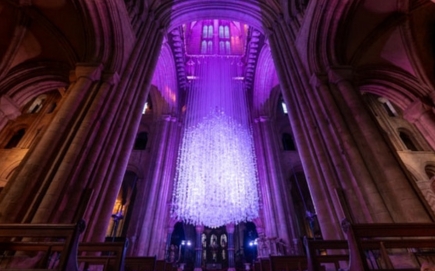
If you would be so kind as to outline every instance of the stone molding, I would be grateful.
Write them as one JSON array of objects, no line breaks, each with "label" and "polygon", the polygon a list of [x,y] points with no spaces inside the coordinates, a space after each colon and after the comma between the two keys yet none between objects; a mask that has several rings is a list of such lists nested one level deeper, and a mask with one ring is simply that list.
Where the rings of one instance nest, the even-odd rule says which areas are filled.
[{"label": "stone molding", "polygon": [[12,120],[18,117],[21,113],[19,108],[16,104],[10,97],[6,95],[2,95],[1,97],[0,95],[0,111],[7,119]]},{"label": "stone molding", "polygon": [[419,100],[417,100],[410,104],[403,112],[403,117],[407,120],[412,123],[414,123],[420,119],[422,115],[426,114],[428,112],[432,111],[432,107],[426,104]]}]

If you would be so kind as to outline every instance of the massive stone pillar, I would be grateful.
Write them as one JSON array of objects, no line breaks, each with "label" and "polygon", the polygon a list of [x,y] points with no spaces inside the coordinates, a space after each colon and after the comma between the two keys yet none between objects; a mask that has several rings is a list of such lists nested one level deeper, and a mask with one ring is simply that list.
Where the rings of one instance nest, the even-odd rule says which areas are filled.
[{"label": "massive stone pillar", "polygon": [[[45,195],[45,191],[41,191],[47,189],[50,184],[49,176],[56,173],[60,165],[55,163],[57,157],[62,150],[60,146],[64,145],[59,139],[65,139],[65,134],[68,134],[68,127],[74,123],[75,118],[74,114],[79,110],[86,95],[99,79],[101,74],[102,69],[102,65],[86,64],[79,64],[75,71],[76,81],[72,82],[63,101],[62,106],[39,142],[36,147],[30,150],[12,178],[0,195],[0,221],[5,222],[13,222],[32,221],[33,216],[39,207],[39,203],[45,196],[50,197],[54,195],[50,194]],[[23,199],[29,199],[31,200],[23,203]],[[47,208],[54,208],[50,206]]]},{"label": "massive stone pillar", "polygon": [[27,155],[0,195],[0,222],[69,223],[76,217],[85,189],[92,189],[94,193],[87,205],[86,212],[81,215],[88,223],[83,241],[103,241],[111,218],[112,208],[122,183],[133,144],[142,115],[142,110],[146,100],[163,37],[160,24],[150,14],[144,16],[141,29],[137,34],[133,51],[129,55],[124,68],[119,71],[103,71],[103,65],[90,63],[78,64],[74,74],[75,79],[69,87],[56,115],[44,134]]},{"label": "massive stone pillar", "polygon": [[[362,96],[352,84],[352,70],[348,67],[339,67],[337,68],[331,68],[328,73],[329,80],[335,90],[335,97],[345,120],[353,137],[356,142],[356,146],[362,157],[364,162],[369,169],[378,190],[383,199],[394,222],[427,222],[431,220],[428,212],[423,205],[406,176],[398,161],[386,143],[363,101]],[[366,185],[361,180],[357,180],[360,186]]]},{"label": "massive stone pillar", "polygon": [[287,105],[289,119],[304,171],[323,236],[326,239],[332,239],[343,238],[340,227],[340,221],[343,217],[335,212],[334,196],[328,192],[331,181],[333,183],[336,176],[332,175],[334,170],[329,159],[329,155],[322,145],[322,135],[317,124],[310,106],[310,101],[306,94],[306,89],[310,88],[309,79],[304,72],[305,68],[302,64],[299,58],[299,54],[290,38],[292,36],[289,27],[285,22],[279,21],[274,26],[269,33],[269,40],[272,53],[280,82],[283,98]]},{"label": "massive stone pillar", "polygon": [[261,194],[263,219],[265,220],[265,233],[267,237],[278,237],[283,239],[288,244],[296,237],[294,222],[291,215],[287,215],[294,213],[293,208],[292,201],[286,192],[288,190],[284,182],[282,171],[279,161],[279,149],[277,145],[276,136],[273,132],[271,121],[269,117],[261,116],[254,121],[254,132],[256,140],[256,150],[259,173],[259,187]]},{"label": "massive stone pillar", "polygon": [[334,208],[338,217],[344,217],[356,223],[367,223],[375,221],[380,222],[391,222],[391,217],[373,181],[372,177],[361,156],[351,132],[345,122],[336,101],[334,99],[333,94],[326,77],[314,74],[311,79],[312,88],[307,89],[307,91],[316,120],[322,135],[323,143],[314,151],[317,153],[322,152],[331,159],[332,168],[326,168],[323,172],[331,176],[325,180],[329,183],[327,187],[333,200]]},{"label": "massive stone pillar", "polygon": [[[330,239],[343,238],[340,228],[340,221],[345,216],[352,216],[358,222],[394,222],[429,221],[429,216],[407,179],[399,163],[392,154],[375,124],[364,107],[360,96],[347,80],[336,79],[337,69],[331,69],[327,77],[310,79],[307,75],[307,65],[303,64],[300,55],[293,42],[291,26],[277,19],[276,24],[268,32],[270,46],[280,80],[283,97],[287,105],[290,122],[322,232],[323,238]],[[415,208],[416,212],[406,212],[410,208]],[[372,142],[373,146],[367,144]]]}]

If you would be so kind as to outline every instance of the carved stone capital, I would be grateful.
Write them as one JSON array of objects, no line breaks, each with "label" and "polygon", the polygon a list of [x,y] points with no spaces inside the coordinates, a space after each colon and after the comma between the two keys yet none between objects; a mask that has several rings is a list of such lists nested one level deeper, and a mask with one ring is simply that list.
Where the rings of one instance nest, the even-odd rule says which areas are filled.
[{"label": "carved stone capital", "polygon": [[327,85],[328,83],[328,79],[326,75],[318,74],[313,73],[310,79],[310,83],[313,87],[317,88],[323,85]]},{"label": "carved stone capital", "polygon": [[339,67],[330,67],[328,70],[328,78],[331,83],[337,84],[343,81],[352,81],[353,77],[353,71],[351,67],[349,66],[343,66]]},{"label": "carved stone capital", "polygon": [[236,226],[232,223],[228,224],[226,224],[226,229],[227,233],[231,234],[234,233],[235,227]]},{"label": "carved stone capital", "polygon": [[260,116],[254,119],[254,122],[257,123],[261,123],[270,121],[270,117],[265,115],[261,115],[263,116]]},{"label": "carved stone capital", "polygon": [[410,122],[413,123],[417,121],[421,118],[421,116],[427,113],[428,112],[432,111],[432,107],[431,106],[426,104],[419,100],[417,100],[410,104],[403,112],[403,117]]},{"label": "carved stone capital", "polygon": [[120,77],[118,73],[116,72],[112,72],[114,73],[106,73],[102,75],[102,80],[106,83],[110,85],[117,85],[119,83],[120,79]]},{"label": "carved stone capital", "polygon": [[204,230],[204,226],[202,225],[196,225],[195,228],[196,233],[202,233]]},{"label": "carved stone capital", "polygon": [[75,70],[75,75],[77,79],[84,77],[89,79],[92,81],[96,81],[100,79],[102,74],[103,66],[102,64],[94,63],[78,63]]}]

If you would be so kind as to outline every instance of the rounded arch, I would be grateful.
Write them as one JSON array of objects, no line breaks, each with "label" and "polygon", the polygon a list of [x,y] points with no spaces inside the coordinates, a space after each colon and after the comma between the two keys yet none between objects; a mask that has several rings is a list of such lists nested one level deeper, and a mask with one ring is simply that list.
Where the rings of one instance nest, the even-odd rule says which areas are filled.
[{"label": "rounded arch", "polygon": [[135,173],[138,178],[138,180],[144,179],[144,174],[142,170],[141,171],[141,167],[136,166],[138,165],[128,164],[127,169],[126,167],[126,172],[130,171],[131,172]]},{"label": "rounded arch", "polygon": [[402,110],[405,110],[413,101],[421,99],[426,99],[425,97],[430,93],[430,89],[419,84],[415,78],[408,74],[398,70],[373,68],[366,67],[365,69],[358,69],[357,73],[360,91],[374,94],[385,98],[396,105]]},{"label": "rounded arch", "polygon": [[431,178],[435,177],[435,162],[428,162],[425,166],[424,170],[425,170],[426,175],[428,179],[433,179]]},{"label": "rounded arch", "polygon": [[107,70],[115,71],[119,70],[125,65],[129,58],[133,45],[131,41],[136,39],[133,32],[125,5],[121,5],[119,1],[109,0],[101,2],[97,1],[93,1],[79,0],[78,6],[82,7],[77,9],[78,15],[83,23],[83,33],[85,33],[86,51],[80,61],[88,61],[104,63]]},{"label": "rounded arch", "polygon": [[412,132],[405,128],[401,127],[397,130],[399,137],[402,141],[407,150],[414,151],[422,151],[423,149],[414,137]]},{"label": "rounded arch", "polygon": [[24,65],[12,71],[0,84],[0,93],[7,95],[21,108],[31,100],[40,95],[58,88],[66,88],[69,84],[69,67],[59,63],[61,65],[56,65],[56,63],[45,63],[46,64],[35,67]]},{"label": "rounded arch", "polygon": [[162,44],[162,46],[158,62],[153,76],[152,85],[159,90],[158,94],[156,93],[152,93],[153,87],[150,91],[153,106],[155,106],[157,114],[168,114],[174,111],[178,103],[179,97],[177,82],[177,76],[175,72],[175,67],[176,67],[173,54],[170,47],[168,43]]},{"label": "rounded arch", "polygon": [[259,114],[265,114],[270,116],[274,116],[276,112],[276,105],[278,101],[281,91],[279,87],[279,83],[276,71],[269,46],[264,46],[261,51],[258,58],[258,63],[262,63],[261,65],[257,66],[255,79],[254,84],[253,107],[255,112]]}]

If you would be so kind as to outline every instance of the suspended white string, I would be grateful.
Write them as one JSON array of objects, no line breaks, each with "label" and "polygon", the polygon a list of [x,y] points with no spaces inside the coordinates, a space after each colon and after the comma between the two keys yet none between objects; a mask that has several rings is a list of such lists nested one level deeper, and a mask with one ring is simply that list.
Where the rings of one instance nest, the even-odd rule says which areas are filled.
[{"label": "suspended white string", "polygon": [[190,224],[217,227],[227,224],[251,220],[258,217],[259,207],[259,199],[257,187],[257,175],[251,128],[246,95],[242,81],[233,79],[237,76],[237,64],[239,59],[219,57],[215,56],[195,59],[196,66],[195,75],[197,79],[192,81],[188,96],[184,132],[178,157],[172,208],[172,216]]}]

